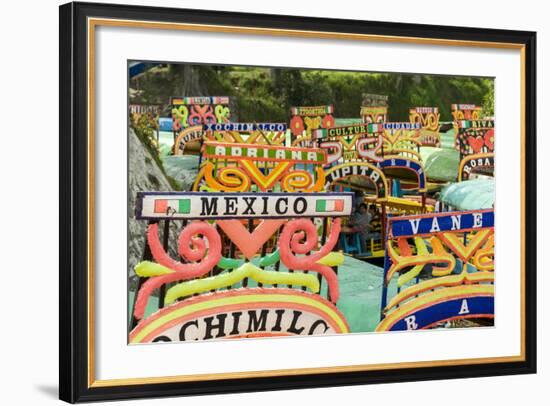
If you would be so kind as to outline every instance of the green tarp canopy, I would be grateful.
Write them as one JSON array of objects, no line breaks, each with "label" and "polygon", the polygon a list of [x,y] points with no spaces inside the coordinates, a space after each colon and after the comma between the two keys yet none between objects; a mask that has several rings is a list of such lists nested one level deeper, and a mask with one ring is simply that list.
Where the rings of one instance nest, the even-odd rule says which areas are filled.
[{"label": "green tarp canopy", "polygon": [[428,181],[449,182],[456,182],[459,163],[459,153],[454,147],[454,131],[451,129],[445,133],[441,133],[441,148],[425,147],[420,148],[420,152]]},{"label": "green tarp canopy", "polygon": [[448,185],[441,191],[440,200],[446,204],[448,204],[459,210],[489,209],[493,207],[495,194],[495,183],[493,178],[484,178],[465,181]]},{"label": "green tarp canopy", "polygon": [[446,149],[430,148],[431,152],[429,155],[424,153],[425,148],[421,148],[421,153],[424,164],[426,175],[429,181],[443,181],[452,182],[456,181],[457,177],[459,162],[459,154],[457,150]]}]

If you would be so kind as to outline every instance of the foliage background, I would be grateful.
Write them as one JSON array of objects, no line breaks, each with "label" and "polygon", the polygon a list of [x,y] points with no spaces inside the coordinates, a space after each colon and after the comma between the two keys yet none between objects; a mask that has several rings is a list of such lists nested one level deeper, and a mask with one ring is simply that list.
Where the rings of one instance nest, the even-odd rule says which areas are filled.
[{"label": "foliage background", "polygon": [[389,121],[408,121],[408,108],[419,106],[434,106],[439,108],[442,121],[451,121],[450,104],[455,103],[475,104],[484,107],[483,115],[493,116],[494,82],[492,78],[414,74],[378,73],[298,69],[180,64],[169,64],[156,67],[131,81],[131,103],[168,104],[170,96],[232,96],[232,121],[251,122],[287,122],[290,106],[334,104],[336,118],[348,118],[359,117],[359,111],[364,93],[389,95]]}]

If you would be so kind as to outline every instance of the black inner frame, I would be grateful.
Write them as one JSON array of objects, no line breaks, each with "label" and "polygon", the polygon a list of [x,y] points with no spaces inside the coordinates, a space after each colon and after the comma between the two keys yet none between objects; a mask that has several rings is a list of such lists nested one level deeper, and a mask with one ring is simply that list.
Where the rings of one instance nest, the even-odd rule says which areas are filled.
[{"label": "black inner frame", "polygon": [[[60,253],[59,299],[60,331],[60,347],[59,398],[70,403],[78,402],[151,397],[243,392],[412,381],[536,373],[536,108],[536,32],[519,31],[333,19],[135,6],[86,3],[68,3],[60,7],[60,117]],[[319,31],[506,43],[525,45],[525,165],[524,196],[525,216],[522,220],[525,228],[524,254],[525,280],[524,298],[525,302],[525,361],[431,367],[397,368],[388,370],[328,373],[188,382],[97,387],[88,388],[88,322],[87,318],[88,290],[87,284],[88,242],[87,215],[88,204],[87,143],[87,21],[88,17],[170,22]]]}]

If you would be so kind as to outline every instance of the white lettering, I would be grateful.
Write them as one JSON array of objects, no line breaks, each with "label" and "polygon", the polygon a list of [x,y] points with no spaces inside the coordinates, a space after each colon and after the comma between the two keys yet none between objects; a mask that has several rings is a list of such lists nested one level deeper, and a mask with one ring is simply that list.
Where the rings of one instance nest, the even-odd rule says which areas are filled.
[{"label": "white lettering", "polygon": [[473,213],[473,228],[483,227],[482,226],[482,213]]},{"label": "white lettering", "polygon": [[438,217],[434,217],[432,221],[432,225],[430,231],[431,233],[435,232],[439,232],[440,230],[440,229],[437,218]]},{"label": "white lettering", "polygon": [[452,226],[451,230],[455,230],[460,229],[461,225],[461,215],[453,215],[452,217],[451,215],[452,222]]},{"label": "white lettering", "polygon": [[375,183],[377,182],[380,177],[380,174],[377,172],[373,171],[370,175],[370,179]]},{"label": "white lettering", "polygon": [[420,218],[416,218],[418,219],[413,219],[409,220],[410,224],[411,224],[412,232],[413,234],[417,234],[419,229],[420,222]]},{"label": "white lettering", "polygon": [[467,300],[465,299],[462,300],[462,301],[460,310],[458,314],[462,315],[463,314],[469,314],[470,312],[468,306]]},{"label": "white lettering", "polygon": [[346,166],[341,169],[342,171],[342,178],[349,176],[351,173],[351,167],[347,166]]},{"label": "white lettering", "polygon": [[414,330],[418,329],[418,325],[416,322],[416,317],[415,315],[411,315],[411,316],[405,318],[404,320],[407,326],[407,330]]}]

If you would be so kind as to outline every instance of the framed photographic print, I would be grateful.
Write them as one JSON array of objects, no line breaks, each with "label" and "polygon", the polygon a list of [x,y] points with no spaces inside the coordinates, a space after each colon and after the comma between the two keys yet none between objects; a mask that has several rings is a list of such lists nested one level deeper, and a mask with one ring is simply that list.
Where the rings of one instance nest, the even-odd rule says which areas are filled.
[{"label": "framed photographic print", "polygon": [[536,246],[535,33],[529,32],[83,3],[70,3],[60,7],[60,398],[69,402],[299,388],[529,373],[536,372]]}]

